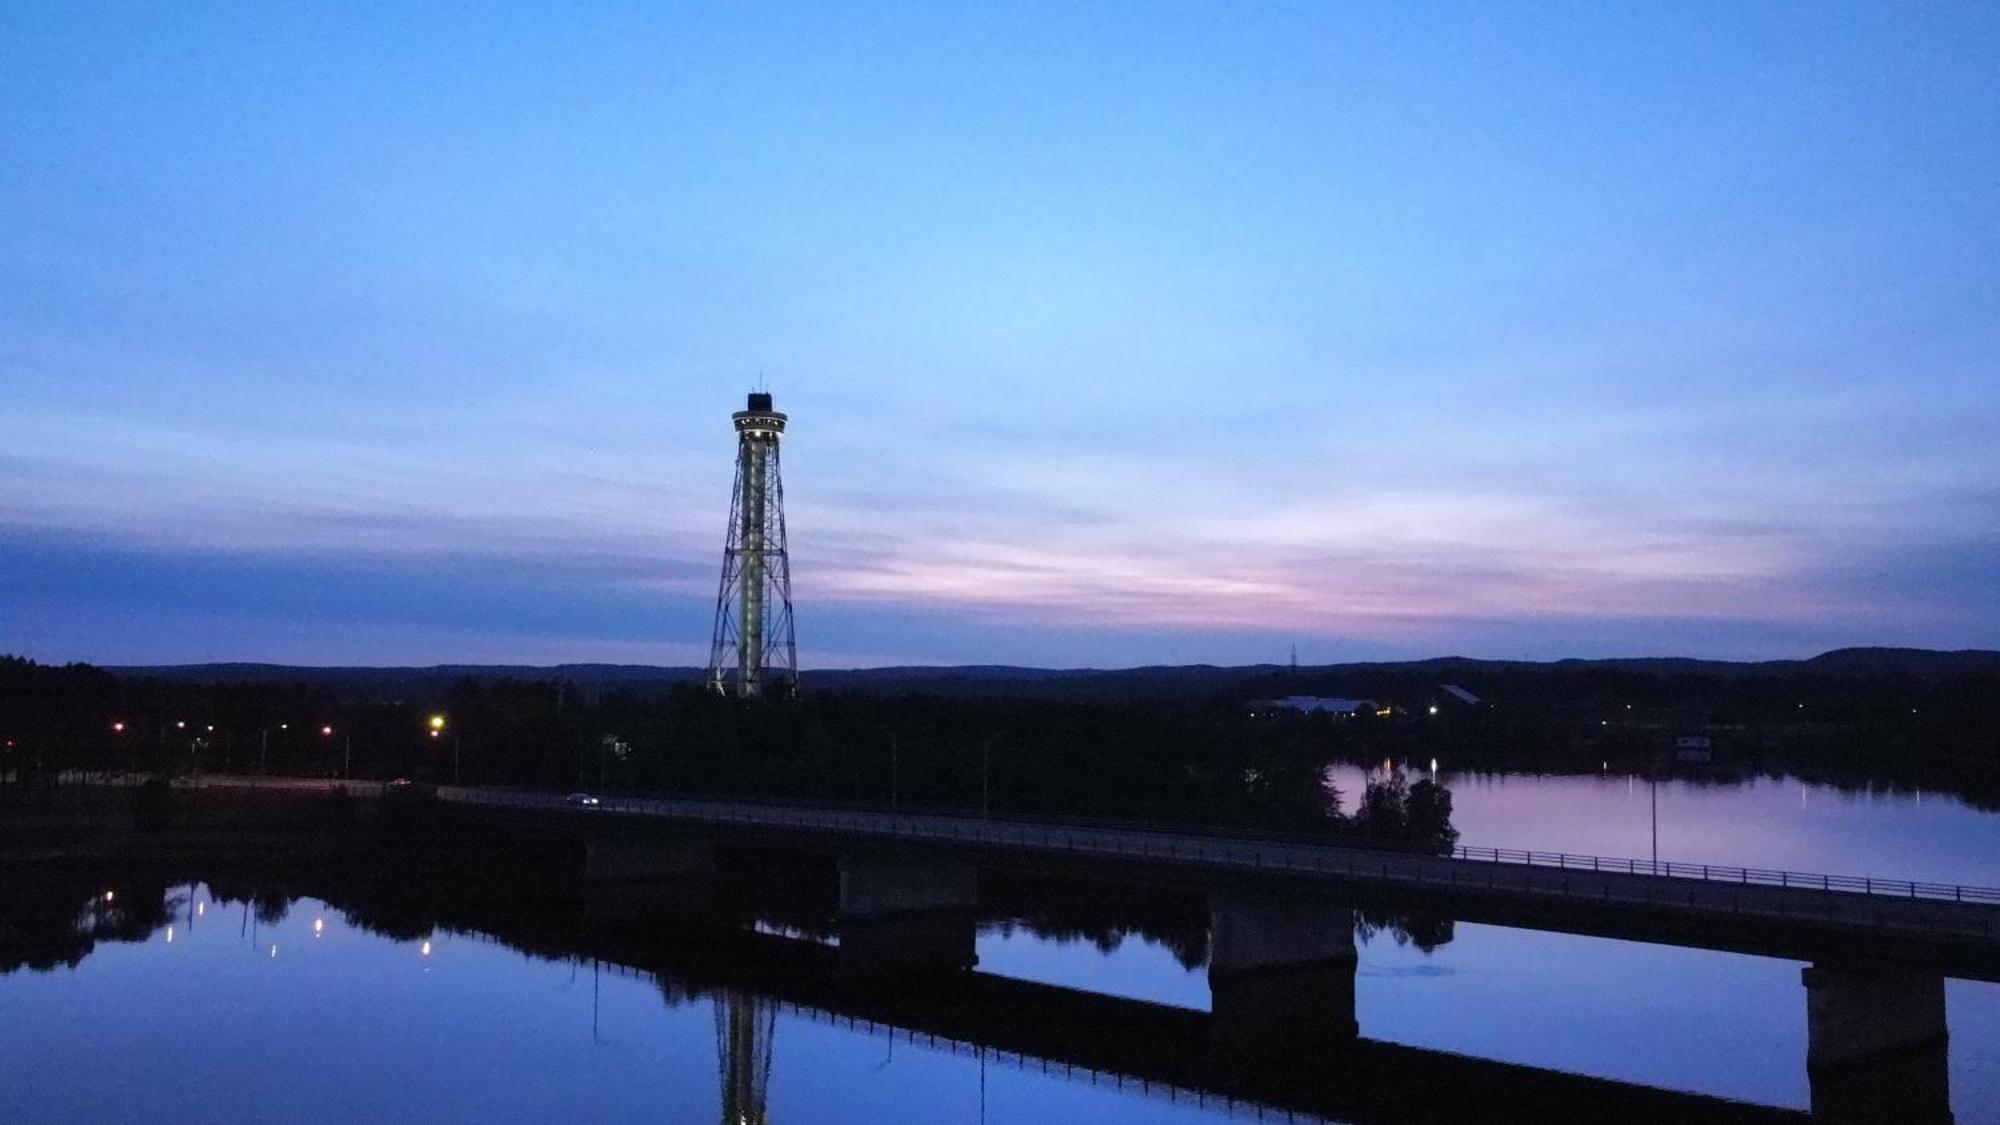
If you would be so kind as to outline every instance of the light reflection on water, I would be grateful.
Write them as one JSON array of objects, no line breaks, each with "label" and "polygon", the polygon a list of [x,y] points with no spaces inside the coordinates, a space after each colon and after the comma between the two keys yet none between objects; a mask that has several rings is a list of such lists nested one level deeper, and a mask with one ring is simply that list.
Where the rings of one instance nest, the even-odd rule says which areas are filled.
[{"label": "light reflection on water", "polygon": [[[307,898],[289,906],[215,901],[206,887],[178,888],[168,898],[170,922],[140,942],[101,941],[77,968],[0,977],[0,1119],[8,1122],[285,1120],[716,1120],[718,1004],[666,990],[642,973],[529,956],[481,935],[443,931],[397,940],[350,925],[339,911]],[[1804,999],[1798,963],[1463,923],[1428,954],[1382,930],[1362,943],[1355,1006],[1364,1037],[1781,1106],[1806,1106]],[[1209,1121],[1221,1115],[838,1026],[785,1009],[772,1018],[770,1121]],[[1209,1003],[1205,968],[1136,933],[1108,943],[1040,938],[1021,925],[988,924],[979,937],[980,971],[1200,1010]],[[1960,1121],[2000,1120],[2000,985],[1949,982],[1953,1098]],[[198,1102],[162,1096],[170,1090],[202,1091]],[[128,908],[107,898],[85,912]]]}]

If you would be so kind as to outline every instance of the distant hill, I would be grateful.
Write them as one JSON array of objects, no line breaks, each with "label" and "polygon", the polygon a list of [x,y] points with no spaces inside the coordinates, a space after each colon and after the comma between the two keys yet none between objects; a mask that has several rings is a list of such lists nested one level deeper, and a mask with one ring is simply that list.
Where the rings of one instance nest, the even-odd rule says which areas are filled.
[{"label": "distant hill", "polygon": [[[2000,674],[2000,651],[1849,647],[1801,660],[1738,662],[1677,658],[1568,659],[1550,662],[1485,660],[1453,656],[1401,662],[1368,662],[1292,668],[1273,664],[1238,666],[1191,665],[1104,669],[1055,669],[998,665],[922,666],[806,671],[806,688],[887,693],[916,692],[986,697],[1016,695],[1052,698],[1102,699],[1231,694],[1284,693],[1302,685],[1389,679],[1481,683],[1507,679],[1625,674],[1670,679],[1690,677],[1729,679],[1804,676],[1837,679],[1862,679],[1889,676],[1929,679]],[[111,667],[114,673],[187,683],[312,684],[349,696],[391,697],[429,692],[466,678],[531,682],[564,680],[592,692],[699,682],[700,668],[610,664],[508,665],[439,665],[423,667],[311,667],[250,663]]]},{"label": "distant hill", "polygon": [[1945,651],[1905,648],[1847,648],[1828,652],[1802,662],[1805,670],[1832,675],[1867,675],[1900,674],[1924,677],[1946,675],[2000,673],[2000,652],[1988,650],[1967,650]]}]

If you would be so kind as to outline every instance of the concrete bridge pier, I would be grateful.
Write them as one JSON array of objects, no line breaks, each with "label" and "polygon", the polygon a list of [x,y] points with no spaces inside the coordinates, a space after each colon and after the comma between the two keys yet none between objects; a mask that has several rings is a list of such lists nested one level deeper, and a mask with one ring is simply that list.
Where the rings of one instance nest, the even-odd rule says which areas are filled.
[{"label": "concrete bridge pier", "polygon": [[582,885],[587,916],[603,923],[638,917],[678,917],[697,922],[710,922],[719,911],[713,876],[716,870],[712,843],[706,839],[662,838],[608,834],[585,837]]},{"label": "concrete bridge pier", "polygon": [[839,857],[840,968],[855,977],[886,979],[965,971],[976,964],[977,869],[970,864],[937,858],[850,852]]},{"label": "concrete bridge pier", "polygon": [[1210,894],[1210,980],[1213,1047],[1222,1054],[1243,1057],[1312,1054],[1356,1037],[1354,977],[1358,960],[1354,937],[1355,919],[1350,908],[1299,898],[1217,891]]},{"label": "concrete bridge pier", "polygon": [[1937,975],[1873,966],[1815,964],[1801,972],[1807,995],[1808,1065],[1813,1119],[1831,1122],[1895,1121],[1913,1123],[1950,1123],[1948,1044],[1943,978]]}]

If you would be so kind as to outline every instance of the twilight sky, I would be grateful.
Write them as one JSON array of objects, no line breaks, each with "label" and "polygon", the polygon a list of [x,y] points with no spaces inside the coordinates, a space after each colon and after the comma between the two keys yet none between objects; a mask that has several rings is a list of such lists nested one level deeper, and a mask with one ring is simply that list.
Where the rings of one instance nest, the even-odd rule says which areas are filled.
[{"label": "twilight sky", "polygon": [[239,659],[315,663],[604,660],[688,664],[704,659],[731,477],[730,413],[762,372],[792,423],[784,460],[802,664],[989,662],[1101,665],[1415,656],[1802,655],[1846,643],[2000,647],[2000,11],[1991,3],[732,5],[426,5],[94,4],[29,0],[0,6],[0,652],[116,663]]}]

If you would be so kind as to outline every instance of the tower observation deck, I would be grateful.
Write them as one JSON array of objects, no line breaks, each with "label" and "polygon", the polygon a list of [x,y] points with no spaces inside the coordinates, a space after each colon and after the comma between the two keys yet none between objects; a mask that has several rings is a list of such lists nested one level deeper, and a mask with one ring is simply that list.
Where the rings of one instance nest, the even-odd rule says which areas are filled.
[{"label": "tower observation deck", "polygon": [[706,679],[711,690],[745,699],[772,693],[789,694],[796,689],[797,671],[779,449],[788,417],[774,410],[771,394],[752,392],[745,409],[731,415],[738,439],[735,480]]}]

